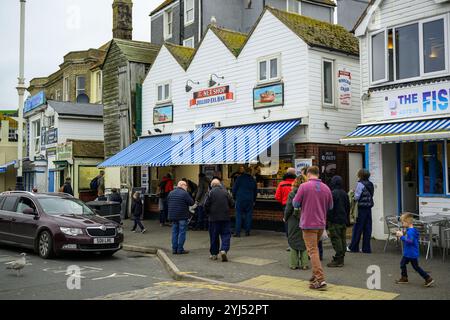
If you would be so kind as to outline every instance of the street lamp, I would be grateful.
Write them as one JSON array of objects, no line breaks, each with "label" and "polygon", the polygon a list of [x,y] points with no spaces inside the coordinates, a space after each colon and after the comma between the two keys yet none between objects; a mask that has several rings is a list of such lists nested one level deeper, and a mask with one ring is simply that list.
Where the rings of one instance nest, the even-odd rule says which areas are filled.
[{"label": "street lamp", "polygon": [[18,163],[16,183],[16,190],[24,190],[22,171],[23,172],[22,160],[23,162],[23,115],[24,95],[26,88],[25,84],[24,71],[24,66],[25,24],[25,6],[26,0],[20,0],[20,38],[19,61],[19,73],[17,90],[18,92],[18,131]]}]

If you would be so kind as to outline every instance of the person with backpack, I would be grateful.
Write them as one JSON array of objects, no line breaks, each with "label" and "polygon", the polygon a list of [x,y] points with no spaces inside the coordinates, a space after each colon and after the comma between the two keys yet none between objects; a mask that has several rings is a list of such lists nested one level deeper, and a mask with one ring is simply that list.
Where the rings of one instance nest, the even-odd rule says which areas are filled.
[{"label": "person with backpack", "polygon": [[105,173],[102,169],[99,174],[96,177],[91,180],[90,185],[90,189],[98,194],[99,191],[105,192],[105,184],[104,177]]},{"label": "person with backpack", "polygon": [[60,192],[61,192],[72,195],[73,197],[74,193],[71,184],[71,178],[69,177],[68,176],[65,180],[65,182],[62,187],[61,185]]},{"label": "person with backpack", "polygon": [[168,217],[168,207],[167,198],[169,194],[173,189],[174,191],[174,186],[171,174],[167,173],[162,179],[159,185],[159,199],[160,219],[160,223],[161,227],[166,225],[166,224]]},{"label": "person with backpack", "polygon": [[357,201],[358,209],[358,217],[356,218],[356,222],[353,228],[351,244],[346,251],[355,253],[359,252],[359,242],[360,244],[361,234],[363,238],[362,249],[362,253],[371,253],[371,249],[372,221],[372,208],[374,204],[373,198],[374,194],[374,187],[373,183],[369,181],[370,173],[367,169],[361,169],[358,173],[358,182],[355,191],[354,199]]}]

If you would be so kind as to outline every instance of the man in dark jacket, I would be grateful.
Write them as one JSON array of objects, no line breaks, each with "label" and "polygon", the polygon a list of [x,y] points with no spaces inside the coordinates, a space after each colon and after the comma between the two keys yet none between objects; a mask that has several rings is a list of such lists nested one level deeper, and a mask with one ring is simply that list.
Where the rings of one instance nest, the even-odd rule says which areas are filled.
[{"label": "man in dark jacket", "polygon": [[236,201],[236,210],[235,237],[240,237],[242,218],[244,218],[245,222],[245,228],[246,236],[249,236],[250,234],[252,224],[253,206],[256,200],[257,192],[257,187],[256,182],[252,176],[250,175],[251,169],[247,168],[245,173],[238,177],[233,187],[233,196]]},{"label": "man in dark jacket", "polygon": [[62,188],[62,192],[68,194],[72,195],[73,197],[74,193],[71,184],[71,178],[69,177],[68,176],[65,180],[65,182]]},{"label": "man in dark jacket", "polygon": [[112,188],[111,191],[112,192],[109,196],[109,201],[113,202],[117,202],[121,204],[122,203],[122,199],[116,188]]},{"label": "man in dark jacket", "polygon": [[329,210],[327,216],[327,223],[329,235],[331,242],[336,254],[333,258],[333,261],[326,266],[330,267],[344,267],[344,260],[346,249],[346,229],[349,221],[350,207],[350,203],[348,195],[343,188],[343,179],[339,176],[334,176],[331,180],[330,186],[332,191],[333,201],[333,209]]},{"label": "man in dark jacket", "polygon": [[231,236],[230,223],[230,209],[235,204],[232,198],[225,188],[223,188],[219,179],[214,179],[211,183],[212,190],[209,193],[205,202],[205,211],[209,219],[210,250],[210,259],[217,260],[217,256],[219,253],[219,244],[220,245],[220,254],[223,262],[228,261],[227,254],[230,248],[230,240]]},{"label": "man in dark jacket", "polygon": [[194,205],[194,201],[191,197],[187,191],[188,187],[186,182],[180,181],[177,186],[174,190],[170,192],[167,198],[168,208],[168,216],[172,223],[172,254],[187,254],[188,250],[184,250],[184,245],[186,238],[186,233],[188,225],[188,219],[190,214],[189,207]]},{"label": "man in dark jacket", "polygon": [[204,203],[206,199],[209,189],[210,182],[209,180],[204,173],[200,173],[199,176],[199,180],[197,192],[195,200],[198,205],[197,210],[197,216],[196,229],[199,230],[204,230],[205,228],[205,220]]}]

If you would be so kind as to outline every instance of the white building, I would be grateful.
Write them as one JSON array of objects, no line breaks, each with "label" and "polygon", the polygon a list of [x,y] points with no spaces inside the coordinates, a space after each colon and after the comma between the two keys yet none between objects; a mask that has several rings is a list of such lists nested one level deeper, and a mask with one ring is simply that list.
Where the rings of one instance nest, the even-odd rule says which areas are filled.
[{"label": "white building", "polygon": [[374,0],[355,26],[355,35],[360,38],[362,98],[362,123],[357,129],[341,141],[346,144],[366,144],[368,165],[375,187],[375,206],[373,210],[373,229],[375,238],[385,238],[386,234],[384,217],[408,211],[427,215],[439,213],[448,214],[450,209],[449,148],[447,140],[450,136],[450,110],[449,106],[450,88],[449,20],[450,16],[450,0]]},{"label": "white building", "polygon": [[[358,41],[342,27],[322,22],[296,14],[267,7],[249,35],[210,26],[196,50],[165,43],[162,47],[143,84],[143,132],[151,134],[104,162],[101,166],[143,166],[145,173],[150,166],[150,187],[155,187],[164,172],[172,172],[177,180],[185,177],[197,182],[198,172],[221,176],[226,186],[230,186],[232,173],[236,171],[239,164],[251,164],[255,173],[259,173],[260,193],[261,197],[272,199],[275,188],[286,168],[295,165],[296,159],[319,165],[325,178],[337,173],[343,176],[347,186],[355,183],[356,172],[363,164],[364,149],[360,147],[347,147],[339,145],[339,139],[360,122],[359,68]],[[274,172],[257,164],[256,157],[279,141],[280,160]],[[227,144],[215,136],[234,131],[243,133],[239,140]],[[273,212],[260,219],[280,219],[281,211],[266,201],[262,207]],[[184,144],[173,139],[171,133],[190,132],[191,143]],[[279,138],[262,139],[261,130],[279,129]],[[210,128],[217,130],[211,134]]]},{"label": "white building", "polygon": [[90,180],[98,174],[97,164],[103,160],[103,106],[95,104],[85,104],[45,100],[45,96],[41,93],[29,99],[25,108],[24,117],[26,121],[27,135],[27,159],[24,163],[24,181],[25,189],[29,191],[35,186],[39,192],[57,192],[67,176],[71,178],[75,196],[79,196],[80,191],[89,187]]}]

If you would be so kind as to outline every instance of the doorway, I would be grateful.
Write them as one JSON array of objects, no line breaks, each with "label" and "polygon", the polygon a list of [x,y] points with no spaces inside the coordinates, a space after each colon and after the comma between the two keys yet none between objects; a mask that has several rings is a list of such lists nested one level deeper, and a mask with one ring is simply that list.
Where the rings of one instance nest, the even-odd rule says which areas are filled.
[{"label": "doorway", "polygon": [[417,195],[418,193],[417,150],[417,143],[402,143],[401,146],[401,165],[402,175],[401,179],[402,183],[401,185],[402,189],[402,211],[407,212],[418,213],[418,199]]}]

